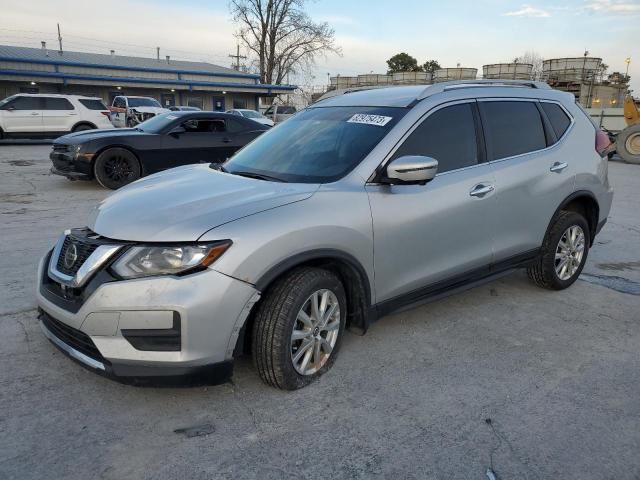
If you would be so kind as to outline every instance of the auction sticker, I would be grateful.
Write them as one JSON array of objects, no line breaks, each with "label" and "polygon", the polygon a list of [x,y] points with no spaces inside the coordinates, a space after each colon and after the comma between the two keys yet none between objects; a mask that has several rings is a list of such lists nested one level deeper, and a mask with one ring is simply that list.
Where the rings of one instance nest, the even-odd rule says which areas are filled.
[{"label": "auction sticker", "polygon": [[382,127],[392,120],[392,117],[378,115],[364,114],[360,113],[352,116],[346,123],[356,123],[369,125],[373,125]]}]

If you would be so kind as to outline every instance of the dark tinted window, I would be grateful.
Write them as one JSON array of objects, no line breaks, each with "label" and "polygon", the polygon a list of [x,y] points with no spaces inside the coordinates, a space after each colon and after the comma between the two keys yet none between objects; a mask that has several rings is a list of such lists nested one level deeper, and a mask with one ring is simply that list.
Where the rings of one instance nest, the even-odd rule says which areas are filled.
[{"label": "dark tinted window", "polygon": [[156,100],[152,98],[142,97],[128,97],[128,104],[130,108],[137,107],[162,107],[160,103]]},{"label": "dark tinted window", "polygon": [[541,105],[551,124],[558,139],[563,135],[570,125],[571,121],[565,112],[559,105],[552,103],[541,102]]},{"label": "dark tinted window", "polygon": [[490,160],[499,159],[542,149],[546,147],[546,139],[542,121],[540,114],[535,103],[531,102],[509,101],[491,101],[489,102],[480,102],[480,106],[485,134],[488,154]]},{"label": "dark tinted window", "polygon": [[43,110],[74,110],[73,106],[66,98],[54,97],[44,97],[44,103]]},{"label": "dark tinted window", "polygon": [[440,173],[465,167],[479,163],[478,156],[475,126],[471,104],[461,104],[443,108],[427,117],[407,139],[394,154],[394,158],[407,155],[421,155],[434,158],[439,162],[438,171]]},{"label": "dark tinted window", "polygon": [[41,105],[40,98],[36,97],[22,96],[23,97],[17,97],[17,99],[6,106],[9,108],[13,108],[17,110],[41,110]]},{"label": "dark tinted window", "polygon": [[226,131],[225,125],[225,121],[222,119],[192,119],[185,121],[182,125],[187,132],[198,133],[218,133]]},{"label": "dark tinted window", "polygon": [[126,108],[126,104],[123,98],[122,97],[118,97],[114,99],[114,101],[113,106],[119,108]]},{"label": "dark tinted window", "polygon": [[79,99],[79,101],[82,105],[88,109],[93,110],[107,110],[107,107],[104,105],[102,101],[98,100],[88,99]]},{"label": "dark tinted window", "polygon": [[228,172],[268,176],[285,181],[307,183],[323,183],[337,180],[353,169],[380,141],[407,111],[399,108],[359,107],[318,107],[304,110],[276,127],[264,133],[233,156],[224,166]]},{"label": "dark tinted window", "polygon": [[278,106],[277,109],[277,113],[280,114],[292,114],[296,113],[296,109],[294,107],[288,106]]}]

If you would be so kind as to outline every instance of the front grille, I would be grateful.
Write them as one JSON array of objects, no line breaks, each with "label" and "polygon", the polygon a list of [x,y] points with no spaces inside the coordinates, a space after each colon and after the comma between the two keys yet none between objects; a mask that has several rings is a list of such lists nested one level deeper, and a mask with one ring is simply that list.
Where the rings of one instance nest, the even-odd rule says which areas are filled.
[{"label": "front grille", "polygon": [[83,332],[67,325],[55,319],[46,313],[42,311],[40,318],[46,328],[60,340],[74,349],[91,358],[104,364],[104,359],[90,337]]},{"label": "front grille", "polygon": [[[69,235],[65,239],[56,263],[57,270],[65,275],[74,276],[85,261],[95,250],[99,245],[95,243],[89,243],[79,238]],[[75,245],[75,255],[69,255],[69,249],[73,248]],[[65,258],[71,259],[75,257],[74,262],[68,262],[65,266]]]}]

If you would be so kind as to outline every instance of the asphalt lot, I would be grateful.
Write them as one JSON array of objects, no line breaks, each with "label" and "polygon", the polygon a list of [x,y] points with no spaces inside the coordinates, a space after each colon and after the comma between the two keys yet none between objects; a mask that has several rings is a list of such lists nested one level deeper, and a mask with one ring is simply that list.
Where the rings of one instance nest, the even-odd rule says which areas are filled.
[{"label": "asphalt lot", "polygon": [[311,386],[296,392],[281,392],[262,385],[248,358],[238,360],[233,383],[207,388],[141,388],[122,385],[92,374],[60,354],[39,332],[34,301],[35,273],[38,260],[66,226],[83,226],[89,207],[109,193],[93,183],[73,182],[49,174],[48,145],[15,146],[1,145],[0,158],[0,479],[112,479],[309,478],[486,479],[485,470],[491,466],[500,479],[640,479],[640,167],[612,162],[609,173],[616,192],[609,222],[598,238],[581,279],[565,292],[548,292],[531,285],[523,272],[429,305],[382,319],[363,338],[348,333],[333,371]]}]

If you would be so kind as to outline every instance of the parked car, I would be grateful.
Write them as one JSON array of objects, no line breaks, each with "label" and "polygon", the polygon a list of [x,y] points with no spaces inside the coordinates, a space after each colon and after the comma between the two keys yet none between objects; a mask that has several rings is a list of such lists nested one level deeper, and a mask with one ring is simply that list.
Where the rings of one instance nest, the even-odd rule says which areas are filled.
[{"label": "parked car", "polygon": [[329,370],[340,349],[346,327],[361,334],[378,318],[479,284],[518,267],[526,267],[533,283],[554,291],[570,287],[580,275],[595,237],[607,221],[613,194],[607,175],[608,141],[576,104],[573,96],[538,82],[475,81],[374,89],[324,99],[256,139],[217,170],[201,165],[183,167],[138,181],[102,201],[91,214],[86,227],[66,232],[40,263],[37,298],[45,334],[65,352],[95,370],[118,377],[208,372],[210,381],[226,379],[232,372],[233,357],[244,348],[251,351],[259,374],[266,383],[285,390],[303,387]]},{"label": "parked car", "polygon": [[124,128],[131,128],[157,115],[171,111],[163,106],[155,99],[150,97],[130,96],[116,96],[113,100],[112,105],[108,108],[111,112],[111,121],[115,127]]},{"label": "parked car", "polygon": [[17,94],[0,101],[0,138],[18,138],[55,137],[66,133],[94,129],[114,128],[109,119],[109,111],[100,98],[71,95],[45,94]]},{"label": "parked car", "polygon": [[268,128],[250,120],[216,112],[169,112],[152,118],[131,129],[115,129],[97,132],[84,132],[66,135],[55,140],[50,155],[53,164],[51,172],[71,179],[96,179],[104,188],[117,189],[143,176],[177,166],[194,163],[221,163]]},{"label": "parked car", "polygon": [[297,112],[296,107],[292,106],[284,105],[271,105],[264,113],[264,115],[275,123],[279,123],[286,120],[292,116]]},{"label": "parked car", "polygon": [[202,109],[197,107],[189,106],[171,106],[170,105],[169,110],[174,111],[201,111]]},{"label": "parked car", "polygon": [[274,121],[266,117],[257,111],[249,109],[233,109],[226,112],[231,114],[245,117],[255,121],[262,124],[269,126],[274,126]]}]

